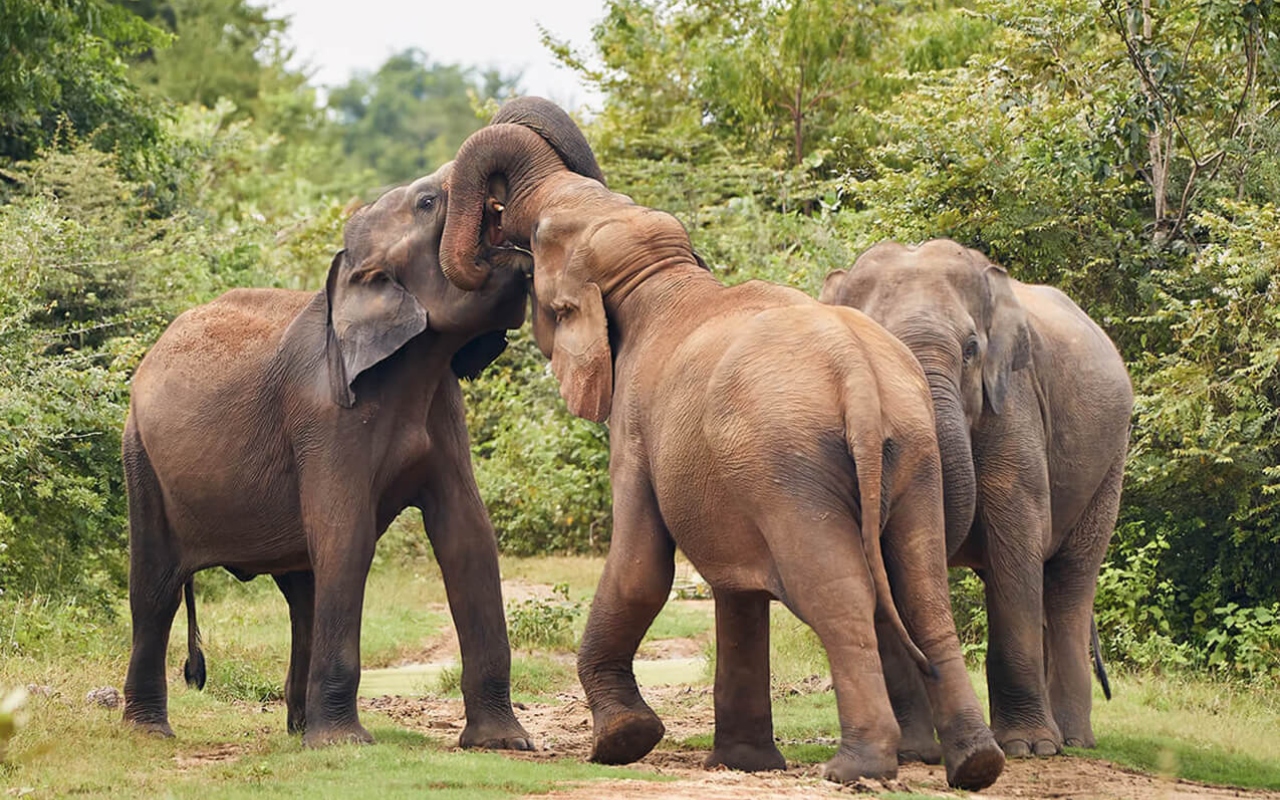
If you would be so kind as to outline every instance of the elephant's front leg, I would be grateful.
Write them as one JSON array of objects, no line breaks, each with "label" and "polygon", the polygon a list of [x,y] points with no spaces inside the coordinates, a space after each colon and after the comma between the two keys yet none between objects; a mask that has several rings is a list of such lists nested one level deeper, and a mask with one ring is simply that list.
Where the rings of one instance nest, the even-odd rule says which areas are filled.
[{"label": "elephant's front leg", "polygon": [[764,593],[717,591],[715,595],[716,625],[715,725],[714,748],[706,762],[707,767],[722,765],[745,771],[785,769],[785,760],[774,742],[771,711],[769,649],[769,595]]},{"label": "elephant's front leg", "polygon": [[285,689],[287,712],[287,728],[290,733],[302,733],[305,729],[306,694],[311,654],[315,593],[314,574],[309,571],[296,571],[274,576],[274,580],[287,601],[290,613],[291,633],[291,651]]},{"label": "elephant's front leg", "polygon": [[674,576],[674,544],[660,518],[653,492],[646,477],[613,469],[614,531],[605,567],[592,605],[578,655],[578,673],[593,715],[594,744],[590,760],[612,764],[631,763],[643,757],[660,741],[665,731],[662,722],[640,696],[633,670],[634,655],[644,635],[666,601]]},{"label": "elephant's front leg", "polygon": [[511,655],[504,613],[495,533],[474,481],[465,429],[460,414],[449,430],[435,430],[432,435],[443,455],[421,502],[425,527],[441,569],[451,613],[459,640],[462,663],[461,687],[467,723],[460,737],[460,746],[520,750],[534,750],[531,738],[515,717],[510,698]]},{"label": "elephant's front leg", "polygon": [[357,692],[360,679],[360,629],[365,585],[376,542],[373,511],[335,480],[315,487],[304,498],[303,512],[313,569],[315,598],[311,653],[305,698],[303,745],[313,746],[342,742],[372,743],[373,738],[358,721]]},{"label": "elephant's front leg", "polygon": [[1029,501],[1013,502],[984,514],[987,565],[983,572],[989,628],[986,668],[990,699],[992,732],[1006,753],[1011,757],[1049,756],[1061,752],[1063,739],[1050,710],[1044,655],[1043,618],[1043,573],[1041,521],[1047,524],[1049,510]]}]

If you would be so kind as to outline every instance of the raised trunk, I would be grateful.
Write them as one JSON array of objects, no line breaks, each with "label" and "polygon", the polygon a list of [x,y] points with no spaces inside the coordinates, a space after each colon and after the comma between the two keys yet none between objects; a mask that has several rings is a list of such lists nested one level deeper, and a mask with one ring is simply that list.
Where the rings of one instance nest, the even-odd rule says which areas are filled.
[{"label": "raised trunk", "polygon": [[515,98],[504,103],[490,121],[490,125],[507,124],[517,124],[535,131],[555,150],[569,170],[605,184],[605,179],[587,140],[569,115],[555,103],[538,97],[527,96]]},{"label": "raised trunk", "polygon": [[[485,283],[489,272],[489,264],[477,263],[486,211],[491,214],[491,224],[497,225],[506,235],[527,239],[536,209],[530,208],[522,200],[541,180],[567,169],[558,154],[537,132],[517,124],[498,124],[481,129],[466,140],[458,152],[450,179],[448,209],[440,249],[441,270],[452,283],[465,290],[476,290]],[[505,177],[509,194],[506,204],[486,209],[490,179],[498,175]]]},{"label": "raised trunk", "polygon": [[976,482],[969,430],[963,406],[949,380],[929,374],[929,381],[935,410],[936,428],[942,464],[947,553],[949,559],[954,554],[970,531],[975,511]]}]

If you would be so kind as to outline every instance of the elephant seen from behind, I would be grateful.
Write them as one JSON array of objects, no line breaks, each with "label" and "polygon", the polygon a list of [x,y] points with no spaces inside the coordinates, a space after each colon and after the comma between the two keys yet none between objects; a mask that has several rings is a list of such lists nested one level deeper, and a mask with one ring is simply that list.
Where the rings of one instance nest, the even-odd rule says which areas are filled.
[{"label": "elephant seen from behind", "polygon": [[842,732],[839,751],[824,767],[829,779],[895,776],[899,735],[875,646],[877,636],[893,638],[914,655],[942,739],[949,783],[969,789],[985,788],[1002,772],[1004,757],[985,724],[960,651],[947,596],[940,466],[927,383],[909,351],[861,312],[826,307],[796,290],[756,281],[726,288],[700,264],[679,221],[568,171],[544,141],[518,126],[495,125],[474,134],[459,151],[441,256],[442,268],[457,285],[483,292],[501,275],[490,263],[504,243],[532,249],[535,334],[573,414],[610,424],[614,533],[578,655],[578,671],[594,717],[593,760],[621,764],[641,758],[661,739],[665,728],[639,694],[633,671],[635,649],[669,595],[677,545],[713,587],[716,611],[715,735],[708,764],[750,770],[782,768],[785,763],[773,740],[769,678],[769,602],[778,598],[817,632],[830,660]]},{"label": "elephant seen from behind", "polygon": [[[179,316],[144,358],[135,374],[122,448],[130,512],[130,599],[133,644],[125,686],[124,721],[155,734],[170,736],[164,659],[173,619],[185,590],[189,627],[188,682],[203,686],[204,668],[195,616],[192,574],[219,565],[243,579],[270,573],[289,605],[292,641],[285,691],[288,725],[307,745],[372,739],[357,718],[361,613],[365,583],[377,540],[403,508],[418,507],[441,569],[461,649],[465,723],[461,745],[530,750],[530,738],[514,716],[509,695],[510,654],[502,604],[495,534],[473,478],[459,377],[475,375],[504,350],[506,330],[524,323],[528,278],[516,265],[497,266],[484,290],[464,293],[439,271],[438,248],[446,216],[451,164],[406,186],[393,189],[349,219],[323,289],[314,293],[273,289],[237,289]],[[581,132],[556,105],[527,100],[504,109],[501,118],[537,129],[574,168],[599,177],[599,169]]]},{"label": "elephant seen from behind", "polygon": [[[1090,649],[1096,581],[1117,517],[1133,399],[1129,376],[1117,349],[1098,325],[1057,288],[1019,283],[980,253],[949,240],[933,240],[914,248],[886,241],[863,253],[849,270],[828,275],[820,299],[864,311],[908,346],[925,371],[933,401],[942,460],[948,562],[975,569],[984,581],[990,633],[987,662],[992,730],[1009,755],[1053,755],[1066,746],[1092,747]],[[904,732],[904,748],[922,755],[935,751],[926,694],[906,670],[889,670],[894,701]]]}]

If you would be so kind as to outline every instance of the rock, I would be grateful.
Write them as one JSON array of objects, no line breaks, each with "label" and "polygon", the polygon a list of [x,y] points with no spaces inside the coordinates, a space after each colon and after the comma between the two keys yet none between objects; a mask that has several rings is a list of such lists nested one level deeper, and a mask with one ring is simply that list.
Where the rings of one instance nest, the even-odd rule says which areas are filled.
[{"label": "rock", "polygon": [[50,697],[54,697],[60,694],[56,689],[50,686],[31,683],[26,685],[26,690],[31,696]]},{"label": "rock", "polygon": [[95,704],[108,709],[114,709],[120,707],[122,700],[121,693],[115,687],[108,686],[91,689],[86,695],[85,700],[87,704]]}]

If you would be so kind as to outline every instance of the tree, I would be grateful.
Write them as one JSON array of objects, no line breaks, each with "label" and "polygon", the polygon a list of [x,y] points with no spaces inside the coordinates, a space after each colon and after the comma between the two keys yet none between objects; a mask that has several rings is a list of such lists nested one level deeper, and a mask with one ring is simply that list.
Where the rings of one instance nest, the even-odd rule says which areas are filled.
[{"label": "tree", "polygon": [[269,9],[246,0],[111,0],[118,5],[130,9],[149,22],[172,33],[172,44],[164,49],[149,49],[136,55],[130,72],[135,81],[152,92],[177,104],[198,103],[212,109],[221,98],[234,102],[239,117],[252,116],[262,120],[272,109],[265,101],[268,94],[299,91],[306,82],[305,76],[284,66],[290,55],[282,37],[288,23],[285,19],[271,16]]},{"label": "tree", "polygon": [[433,63],[421,50],[410,49],[390,57],[374,74],[358,74],[348,83],[329,92],[329,106],[340,128],[344,152],[361,166],[372,168],[386,183],[406,181],[428,173],[450,159],[467,136],[483,124],[472,109],[472,95],[481,101],[513,94],[519,77],[504,77],[492,71],[479,74],[462,66]]},{"label": "tree", "polygon": [[0,30],[0,160],[23,160],[56,141],[62,128],[90,137],[97,147],[136,153],[154,141],[159,133],[159,110],[128,80],[126,59],[142,51],[163,47],[169,40],[163,31],[102,0],[3,0]]}]

